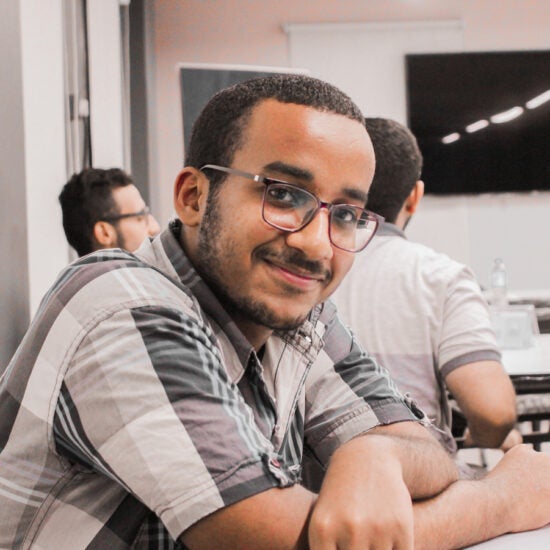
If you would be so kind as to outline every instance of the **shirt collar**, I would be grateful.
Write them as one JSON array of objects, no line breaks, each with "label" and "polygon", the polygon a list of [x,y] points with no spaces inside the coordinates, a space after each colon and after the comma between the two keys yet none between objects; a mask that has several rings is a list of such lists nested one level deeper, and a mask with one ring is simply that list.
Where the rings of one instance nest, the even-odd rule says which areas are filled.
[{"label": "shirt collar", "polygon": [[407,239],[406,235],[405,235],[404,231],[399,228],[394,224],[387,222],[383,222],[378,229],[375,236],[398,236]]}]

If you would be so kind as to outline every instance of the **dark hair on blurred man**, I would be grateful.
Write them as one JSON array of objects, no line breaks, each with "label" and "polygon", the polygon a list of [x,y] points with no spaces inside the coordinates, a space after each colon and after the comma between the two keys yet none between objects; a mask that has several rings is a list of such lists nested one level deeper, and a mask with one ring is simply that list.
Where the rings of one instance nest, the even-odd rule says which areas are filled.
[{"label": "dark hair on blurred man", "polygon": [[133,253],[147,236],[154,236],[160,229],[130,175],[118,168],[103,169],[89,168],[74,174],[64,186],[59,196],[63,219],[63,226],[68,243],[75,249],[80,257],[97,250],[108,248],[122,248]]}]

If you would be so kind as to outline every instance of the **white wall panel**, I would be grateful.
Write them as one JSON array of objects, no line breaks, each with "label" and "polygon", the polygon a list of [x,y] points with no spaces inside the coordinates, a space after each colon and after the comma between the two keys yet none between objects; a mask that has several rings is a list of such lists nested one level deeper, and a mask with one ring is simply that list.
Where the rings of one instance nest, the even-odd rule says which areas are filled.
[{"label": "white wall panel", "polygon": [[284,26],[288,34],[291,66],[307,68],[313,75],[338,86],[351,96],[367,116],[383,116],[406,123],[405,69],[404,54],[412,53],[459,51],[463,48],[462,27],[460,21],[421,21],[417,22],[326,24],[292,24]]},{"label": "white wall panel", "polygon": [[22,96],[24,139],[27,232],[30,305],[31,316],[35,311],[43,295],[68,260],[68,248],[62,228],[61,213],[57,198],[62,186],[66,180],[63,84],[62,0],[20,0],[22,71],[23,90]]},{"label": "white wall panel", "polygon": [[90,113],[92,156],[93,165],[98,168],[121,167],[129,170],[129,166],[125,166],[122,98],[123,98],[121,70],[122,66],[121,49],[120,10],[119,0],[88,0],[87,5],[88,45],[89,59]]}]

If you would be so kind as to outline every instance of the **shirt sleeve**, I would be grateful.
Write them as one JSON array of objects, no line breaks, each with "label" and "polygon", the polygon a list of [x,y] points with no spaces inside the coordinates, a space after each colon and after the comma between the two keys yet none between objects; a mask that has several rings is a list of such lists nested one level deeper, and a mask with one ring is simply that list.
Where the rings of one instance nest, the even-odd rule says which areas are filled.
[{"label": "shirt sleeve", "polygon": [[501,356],[497,345],[494,331],[492,327],[487,303],[482,294],[474,275],[470,269],[461,265],[447,285],[437,350],[438,354],[438,363],[443,377],[447,376],[452,370],[474,361],[491,360],[499,361]]},{"label": "shirt sleeve", "polygon": [[324,337],[324,350],[312,368],[306,387],[306,411],[305,434],[308,451],[313,454],[320,463],[326,466],[333,452],[344,443],[376,426],[402,421],[424,419],[424,414],[411,400],[400,393],[387,370],[366,353],[352,334],[342,323],[336,313],[334,306],[329,306]]},{"label": "shirt sleeve", "polygon": [[220,508],[272,487],[284,486],[290,482],[272,466],[273,445],[256,429],[252,413],[235,386],[229,381],[209,328],[200,321],[177,309],[149,306],[117,312],[93,328],[81,343],[70,364],[61,389],[54,420],[55,449],[65,457],[110,478],[136,497],[158,515],[174,539],[196,521]]}]

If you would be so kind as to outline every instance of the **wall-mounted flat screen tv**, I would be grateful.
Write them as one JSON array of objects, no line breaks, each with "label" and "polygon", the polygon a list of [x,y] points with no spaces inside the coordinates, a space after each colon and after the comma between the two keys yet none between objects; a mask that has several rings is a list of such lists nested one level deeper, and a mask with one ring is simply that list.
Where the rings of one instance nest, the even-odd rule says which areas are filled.
[{"label": "wall-mounted flat screen tv", "polygon": [[428,194],[467,194],[538,191],[550,191],[550,51],[505,51],[406,55],[406,68],[408,125],[417,138],[424,157],[423,177]]}]

